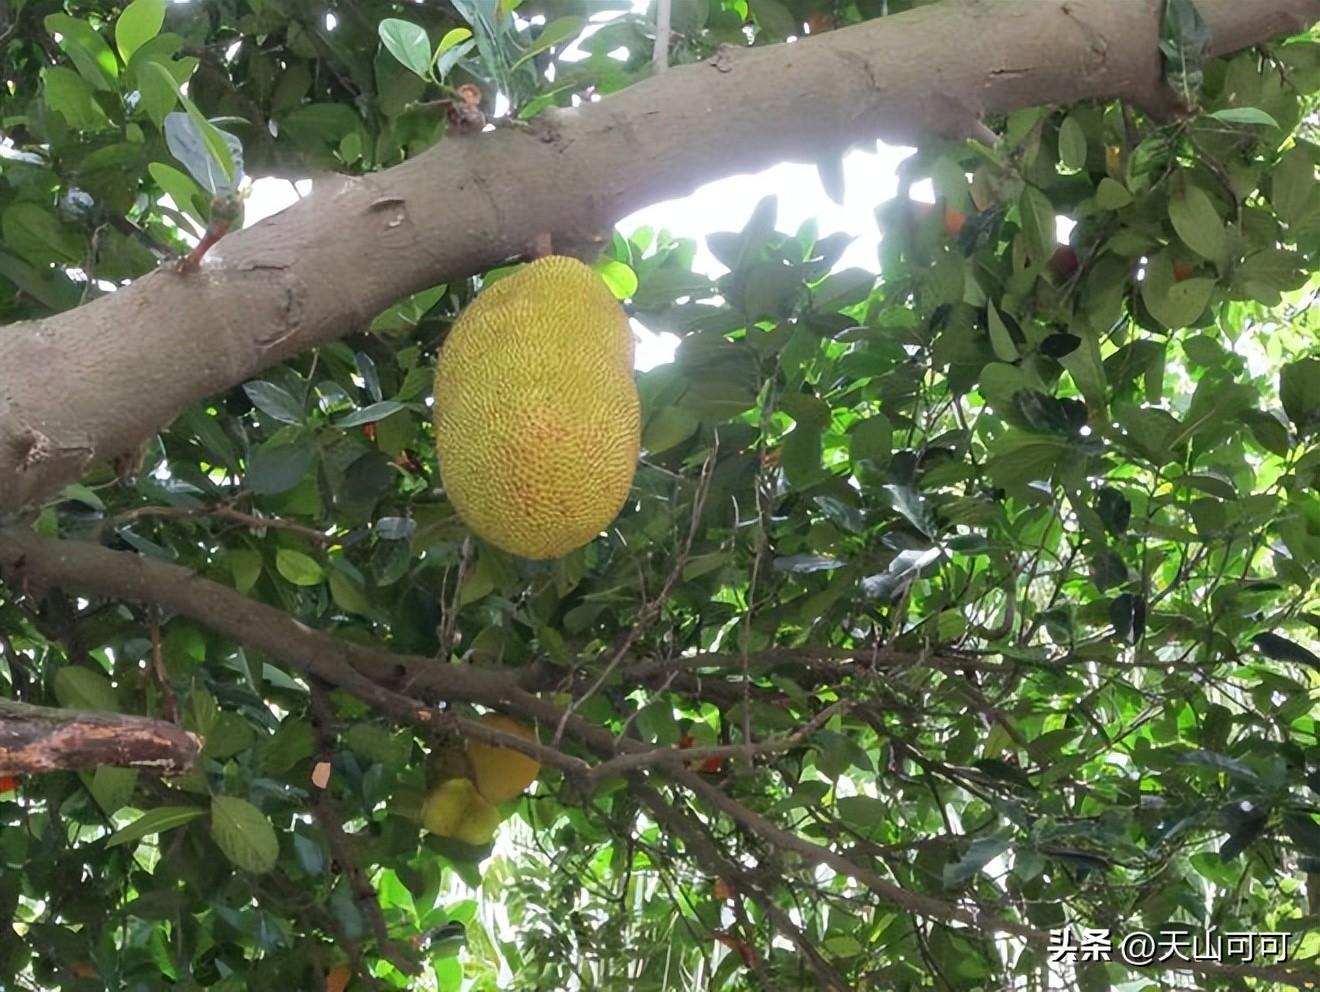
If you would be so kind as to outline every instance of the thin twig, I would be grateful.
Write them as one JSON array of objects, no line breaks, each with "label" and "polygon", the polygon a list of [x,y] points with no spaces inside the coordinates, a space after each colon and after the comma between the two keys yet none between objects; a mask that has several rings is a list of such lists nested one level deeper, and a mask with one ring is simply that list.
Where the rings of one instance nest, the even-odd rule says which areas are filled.
[{"label": "thin twig", "polygon": [[700,523],[714,468],[719,442],[714,442],[705,461],[695,494],[688,533],[671,569],[659,592],[645,603],[614,652],[610,660],[594,682],[581,697],[574,699],[566,708],[552,740],[552,745],[557,745],[561,739],[567,719],[603,686],[622,661],[630,647],[658,618],[664,605],[686,566],[694,541],[700,529]]},{"label": "thin twig", "polygon": [[[326,787],[313,789],[312,812],[320,824],[328,846],[341,871],[346,875],[354,901],[369,925],[380,955],[402,973],[410,975],[419,972],[419,966],[402,951],[389,936],[387,924],[375,889],[359,861],[351,839],[345,831],[338,808],[332,799],[327,783]],[[310,681],[310,706],[317,747],[318,761],[330,762],[336,747],[335,721],[332,707],[324,686],[316,679]]]},{"label": "thin twig", "polygon": [[717,877],[733,885],[736,896],[743,892],[752,894],[777,930],[792,942],[823,982],[822,988],[830,992],[848,992],[848,984],[807,939],[805,935],[775,903],[771,897],[758,887],[748,872],[728,857],[699,821],[679,810],[645,779],[634,775],[631,784],[631,791],[665,832],[680,839],[696,861]]},{"label": "thin twig", "polygon": [[23,701],[36,675],[35,669],[30,659],[15,648],[12,641],[4,631],[0,630],[0,655],[6,662],[10,672],[11,684],[14,698]]},{"label": "thin twig", "polygon": [[474,557],[473,539],[469,536],[464,539],[456,582],[443,619],[440,645],[436,655],[437,659],[445,663],[449,662],[453,647],[463,588]]},{"label": "thin twig", "polygon": [[839,700],[824,708],[805,724],[790,734],[753,743],[683,748],[657,748],[620,755],[595,765],[587,781],[593,785],[611,776],[655,765],[676,766],[695,764],[713,758],[744,758],[749,761],[758,756],[791,750],[801,744],[837,714],[851,709],[854,704],[852,700]]},{"label": "thin twig", "polygon": [[326,545],[335,540],[332,536],[302,524],[276,517],[263,517],[242,511],[226,504],[198,508],[188,507],[172,507],[151,505],[133,508],[108,519],[106,523],[115,526],[140,518],[157,517],[183,519],[209,516],[241,524],[251,529],[275,529],[297,534],[319,545]]},{"label": "thin twig", "polygon": [[[550,726],[563,722],[567,733],[596,755],[612,757],[619,753],[648,749],[642,742],[618,737],[608,728],[569,714],[552,701],[520,688],[516,676],[464,666],[436,666],[431,658],[405,655],[342,640],[314,630],[274,607],[260,603],[178,566],[86,542],[42,538],[24,529],[0,528],[0,576],[17,589],[29,582],[78,594],[157,603],[167,610],[187,616],[240,643],[260,649],[303,675],[319,678],[354,695],[385,716],[407,723],[432,726],[452,715],[390,690],[419,666],[438,670],[427,686],[450,702],[475,702],[498,707]],[[758,844],[796,855],[810,865],[825,866],[855,879],[881,899],[919,916],[967,924],[981,930],[1012,933],[1038,946],[1048,945],[1050,933],[1011,919],[1003,919],[964,897],[957,903],[907,889],[831,849],[781,827],[737,801],[693,772],[680,767],[667,770],[668,777],[694,795],[706,810],[725,815]],[[1285,980],[1312,975],[1303,965],[1248,967],[1197,961],[1174,960],[1152,964],[1152,969]],[[499,735],[498,744],[536,755],[539,747],[510,735]],[[475,736],[495,737],[484,724],[466,720]],[[562,767],[572,767],[579,759],[548,749]]]},{"label": "thin twig", "polygon": [[170,722],[177,722],[177,699],[164,662],[160,624],[160,610],[156,604],[149,604],[147,608],[151,645],[152,673],[161,694],[161,717]]}]

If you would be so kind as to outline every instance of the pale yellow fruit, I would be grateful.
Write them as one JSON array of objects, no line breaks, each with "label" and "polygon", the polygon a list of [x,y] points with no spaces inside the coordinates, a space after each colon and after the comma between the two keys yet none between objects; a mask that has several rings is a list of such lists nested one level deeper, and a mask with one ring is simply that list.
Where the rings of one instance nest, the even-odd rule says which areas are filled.
[{"label": "pale yellow fruit", "polygon": [[470,801],[466,816],[452,839],[477,847],[483,847],[491,843],[502,819],[497,808],[478,794]]},{"label": "pale yellow fruit", "polygon": [[[541,765],[534,758],[512,749],[491,745],[470,739],[467,743],[467,756],[478,791],[492,803],[502,803],[517,797],[537,778]],[[496,729],[533,741],[537,738],[533,729],[513,718],[498,714],[488,714],[481,722]]]},{"label": "pale yellow fruit", "polygon": [[475,846],[483,846],[491,842],[500,822],[499,811],[478,792],[473,782],[463,777],[444,782],[428,793],[422,807],[422,823],[427,830],[441,837],[457,840]]},{"label": "pale yellow fruit", "polygon": [[640,404],[633,376],[633,338],[626,314],[596,272],[576,259],[552,255],[535,261],[488,287],[459,315],[441,351],[435,374],[435,433],[444,488],[462,520],[483,539],[509,552],[533,559],[557,558],[591,541],[617,517],[631,487],[640,445]]}]

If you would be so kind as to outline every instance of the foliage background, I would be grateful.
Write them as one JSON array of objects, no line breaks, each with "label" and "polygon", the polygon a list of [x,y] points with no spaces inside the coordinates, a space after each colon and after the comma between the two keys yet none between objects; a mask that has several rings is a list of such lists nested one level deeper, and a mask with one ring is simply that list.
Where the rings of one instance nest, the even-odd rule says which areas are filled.
[{"label": "foliage background", "polygon": [[[34,530],[175,563],[348,641],[520,677],[595,725],[659,748],[721,746],[695,773],[663,761],[580,788],[553,770],[516,806],[488,860],[420,836],[414,819],[432,739],[339,690],[318,701],[298,673],[189,617],[113,600],[0,585],[0,648],[7,695],[39,704],[174,715],[205,739],[202,767],[177,781],[108,768],[22,780],[0,806],[0,985],[37,989],[324,988],[351,970],[353,987],[410,987],[400,965],[421,961],[420,986],[443,989],[954,988],[1042,987],[1046,950],[1033,937],[994,937],[902,903],[867,877],[1028,927],[1288,931],[1295,959],[1315,959],[1320,850],[1315,571],[1320,559],[1320,358],[1311,313],[1320,225],[1313,118],[1320,49],[1308,36],[1205,64],[1198,111],[1165,123],[1118,104],[1031,108],[989,123],[999,144],[928,142],[903,166],[902,185],[930,177],[941,207],[880,203],[882,275],[835,267],[847,239],[777,230],[772,200],[707,246],[728,271],[714,280],[692,269],[695,245],[654,229],[613,233],[597,265],[642,325],[681,336],[674,362],[641,374],[645,453],[628,506],[602,539],[556,563],[525,563],[470,540],[438,488],[427,402],[436,347],[479,283],[436,286],[376,316],[370,327],[195,406],[162,430],[128,472],[101,466],[38,510]],[[68,309],[145,273],[207,223],[210,198],[168,148],[163,127],[178,98],[151,62],[167,70],[206,116],[241,140],[248,174],[371,173],[445,139],[444,87],[409,69],[407,20],[423,28],[445,86],[469,82],[518,121],[649,75],[655,12],[626,10],[582,42],[583,62],[557,58],[602,3],[415,4],[243,0],[123,6],[30,0],[8,4],[0,127],[0,321],[21,321]],[[900,12],[912,4],[674,0],[672,63]],[[1089,963],[1064,976],[1089,990],[1134,977],[1118,964]],[[1197,987],[1280,987],[1286,975],[1197,976]],[[311,769],[331,760],[331,789],[318,799]],[[1054,242],[1058,214],[1078,221],[1064,252]],[[566,754],[608,757],[565,739]],[[364,903],[354,865],[376,890]]]}]

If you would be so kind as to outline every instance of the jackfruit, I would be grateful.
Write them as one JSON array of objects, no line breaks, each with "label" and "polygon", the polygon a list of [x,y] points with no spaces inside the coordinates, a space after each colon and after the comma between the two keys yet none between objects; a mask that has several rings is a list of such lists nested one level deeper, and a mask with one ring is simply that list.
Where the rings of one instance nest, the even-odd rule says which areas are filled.
[{"label": "jackfruit", "polygon": [[462,521],[485,541],[512,553],[532,559],[557,558],[591,541],[618,516],[631,486],[640,446],[640,403],[633,375],[633,338],[626,315],[600,277],[581,261],[563,256],[546,256],[489,286],[459,315],[443,347],[436,367],[434,426],[444,488]]},{"label": "jackfruit", "polygon": [[473,782],[465,778],[456,778],[443,783],[428,793],[422,807],[422,823],[427,830],[442,837],[479,847],[489,844],[495,834],[500,822],[499,812],[494,805],[480,795]]},{"label": "jackfruit", "polygon": [[[536,779],[541,767],[538,761],[518,751],[469,739],[467,743],[467,757],[477,789],[490,803],[502,803],[517,797]],[[498,714],[484,716],[481,722],[496,729],[533,741],[537,738],[533,729],[510,717]]]}]

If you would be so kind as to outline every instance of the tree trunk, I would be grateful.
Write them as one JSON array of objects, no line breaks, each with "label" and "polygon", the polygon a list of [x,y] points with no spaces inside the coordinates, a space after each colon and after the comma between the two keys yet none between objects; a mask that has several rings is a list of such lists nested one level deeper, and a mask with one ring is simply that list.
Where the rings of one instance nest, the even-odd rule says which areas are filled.
[{"label": "tree trunk", "polygon": [[[908,142],[929,135],[986,137],[980,118],[1028,106],[1120,98],[1159,114],[1172,106],[1160,77],[1158,0],[951,0],[788,44],[750,49],[725,48],[705,63],[678,67],[582,109],[547,111],[529,127],[445,139],[431,150],[393,169],[328,185],[293,207],[219,243],[199,273],[163,268],[104,298],[53,318],[14,325],[0,333],[0,512],[15,510],[79,477],[87,465],[131,451],[190,404],[318,344],[364,328],[373,315],[408,293],[469,275],[524,251],[539,233],[565,238],[603,228],[646,203],[686,193],[704,181],[790,159],[811,160],[875,138]],[[1320,0],[1197,0],[1218,55],[1304,29],[1320,17]]]}]

